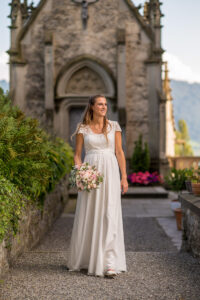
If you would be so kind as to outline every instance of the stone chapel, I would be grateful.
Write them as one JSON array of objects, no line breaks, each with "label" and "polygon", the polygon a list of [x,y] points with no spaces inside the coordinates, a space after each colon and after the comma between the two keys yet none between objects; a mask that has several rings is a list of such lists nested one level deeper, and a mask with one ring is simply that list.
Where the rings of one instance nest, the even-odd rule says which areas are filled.
[{"label": "stone chapel", "polygon": [[13,103],[21,108],[27,115],[38,119],[43,127],[61,137],[74,147],[75,139],[71,143],[70,136],[75,130],[78,123],[88,102],[88,97],[94,94],[103,94],[107,97],[108,105],[108,119],[117,120],[122,128],[123,149],[128,163],[133,153],[134,143],[141,132],[143,135],[143,140],[148,142],[151,160],[151,170],[157,170],[163,174],[168,170],[169,166],[167,155],[174,155],[174,149],[175,131],[172,102],[170,92],[167,65],[165,71],[165,78],[162,80],[162,68],[163,64],[162,55],[164,51],[161,46],[162,16],[160,0],[147,0],[143,6],[135,6],[132,0],[41,0],[36,7],[24,0],[12,0],[10,4],[11,8],[11,24],[10,28],[11,38],[11,44],[8,52],[10,56],[10,92]]}]

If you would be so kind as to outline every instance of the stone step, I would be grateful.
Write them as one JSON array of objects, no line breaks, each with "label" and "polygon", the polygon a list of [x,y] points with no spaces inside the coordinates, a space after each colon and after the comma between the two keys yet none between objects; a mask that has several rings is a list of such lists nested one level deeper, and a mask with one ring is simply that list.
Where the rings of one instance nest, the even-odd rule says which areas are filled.
[{"label": "stone step", "polygon": [[[168,198],[168,192],[165,188],[161,186],[147,187],[133,187],[131,185],[128,189],[127,193],[123,194],[122,195],[123,198],[163,198]],[[77,197],[77,193],[76,189],[71,189],[70,187],[69,192],[69,196],[75,198]]]}]

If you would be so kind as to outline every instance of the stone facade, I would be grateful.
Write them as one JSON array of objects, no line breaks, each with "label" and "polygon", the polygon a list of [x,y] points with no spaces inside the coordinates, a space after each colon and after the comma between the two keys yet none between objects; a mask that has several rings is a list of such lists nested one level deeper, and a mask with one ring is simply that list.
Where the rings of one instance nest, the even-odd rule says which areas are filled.
[{"label": "stone facade", "polygon": [[22,218],[19,223],[19,230],[15,237],[6,237],[0,245],[0,277],[4,277],[9,269],[9,267],[15,259],[25,251],[27,251],[31,249],[39,243],[42,238],[49,230],[55,221],[61,214],[68,200],[68,188],[67,190],[68,179],[66,178],[61,181],[56,187],[54,191],[47,195],[44,202],[44,207],[43,211],[34,207],[31,205],[27,206],[23,213]]},{"label": "stone facade", "polygon": [[[166,134],[166,104],[167,100],[162,85],[161,71],[162,67],[161,28],[160,20],[162,16],[159,0],[150,0],[145,3],[144,15],[140,14],[138,10],[130,0],[114,0],[88,1],[87,8],[82,8],[81,1],[65,0],[61,1],[53,0],[41,0],[37,8],[28,8],[18,0],[13,0],[11,7],[11,47],[9,51],[10,57],[10,88],[13,102],[21,107],[28,115],[38,118],[43,126],[54,132],[66,140],[74,147],[74,142],[70,142],[70,136],[74,131],[91,94],[102,93],[108,98],[108,119],[118,120],[123,130],[123,146],[126,158],[130,160],[134,147],[134,142],[141,132],[149,145],[152,164],[152,168],[162,171],[162,165],[166,163],[166,154],[163,150]],[[23,11],[28,11],[27,18],[24,24],[22,18],[22,5]]]}]

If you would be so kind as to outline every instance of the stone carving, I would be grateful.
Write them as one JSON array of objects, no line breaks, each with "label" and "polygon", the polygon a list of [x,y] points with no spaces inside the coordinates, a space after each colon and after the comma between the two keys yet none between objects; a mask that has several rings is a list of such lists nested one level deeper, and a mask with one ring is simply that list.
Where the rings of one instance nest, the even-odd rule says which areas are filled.
[{"label": "stone carving", "polygon": [[71,0],[74,2],[78,4],[82,4],[82,19],[84,28],[86,28],[87,24],[88,16],[88,5],[94,3],[98,1],[99,0]]},{"label": "stone carving", "polygon": [[11,18],[12,25],[15,26],[16,26],[16,21],[19,11],[21,12],[22,21],[25,22],[28,20],[29,16],[31,16],[32,12],[36,9],[33,2],[29,5],[27,4],[27,0],[24,0],[24,1],[22,4],[20,0],[12,0],[10,4],[9,4],[11,7],[11,14],[7,17]]},{"label": "stone carving", "polygon": [[88,18],[88,2],[86,1],[82,1],[82,18],[84,22],[86,22]]},{"label": "stone carving", "polygon": [[68,82],[66,88],[66,93],[69,94],[88,94],[86,95],[93,93],[105,93],[106,89],[103,81],[99,75],[88,67],[83,67],[72,75],[72,76]]}]

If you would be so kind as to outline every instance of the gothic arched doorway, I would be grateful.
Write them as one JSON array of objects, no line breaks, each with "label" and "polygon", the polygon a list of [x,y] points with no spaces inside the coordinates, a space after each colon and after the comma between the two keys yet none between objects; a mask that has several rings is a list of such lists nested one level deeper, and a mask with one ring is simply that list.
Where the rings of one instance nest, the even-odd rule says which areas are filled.
[{"label": "gothic arched doorway", "polygon": [[88,98],[92,95],[97,94],[102,94],[106,96],[108,104],[108,111],[107,113],[108,119],[117,120],[118,118],[117,111],[117,107],[115,95],[115,86],[112,78],[108,72],[98,63],[89,59],[85,59],[73,64],[68,68],[63,69],[58,79],[56,87],[56,112],[54,120],[54,126],[57,135],[61,136],[63,138],[74,148],[75,144],[75,138],[71,142],[70,137],[75,130],[78,122],[81,120],[85,108],[88,102]]}]

